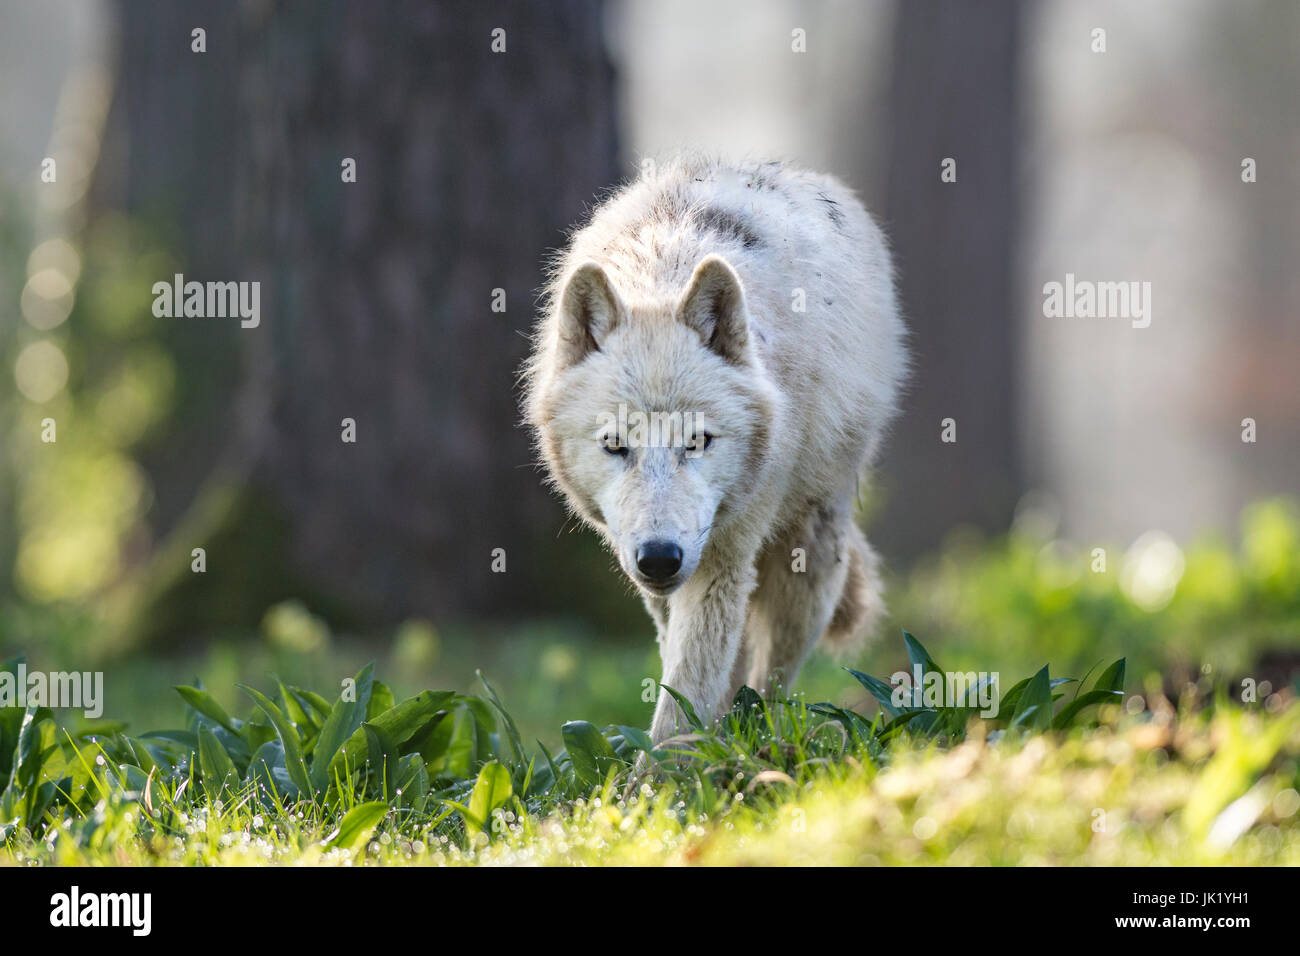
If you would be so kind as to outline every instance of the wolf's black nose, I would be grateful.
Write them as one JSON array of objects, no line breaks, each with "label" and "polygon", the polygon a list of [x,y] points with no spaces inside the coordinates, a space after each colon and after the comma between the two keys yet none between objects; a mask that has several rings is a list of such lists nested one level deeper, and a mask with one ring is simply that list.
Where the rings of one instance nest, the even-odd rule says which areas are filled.
[{"label": "wolf's black nose", "polygon": [[655,540],[646,543],[638,549],[636,557],[638,570],[649,579],[656,582],[666,581],[678,572],[682,564],[683,552],[679,546],[669,541]]}]

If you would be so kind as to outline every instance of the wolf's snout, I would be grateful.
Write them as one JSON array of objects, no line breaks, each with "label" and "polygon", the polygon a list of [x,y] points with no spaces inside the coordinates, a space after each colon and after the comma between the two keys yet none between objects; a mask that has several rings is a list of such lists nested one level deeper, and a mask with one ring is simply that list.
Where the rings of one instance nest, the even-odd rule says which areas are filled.
[{"label": "wolf's snout", "polygon": [[646,578],[656,583],[666,582],[681,569],[683,558],[683,551],[676,543],[662,540],[652,540],[639,547],[636,554],[637,568]]}]

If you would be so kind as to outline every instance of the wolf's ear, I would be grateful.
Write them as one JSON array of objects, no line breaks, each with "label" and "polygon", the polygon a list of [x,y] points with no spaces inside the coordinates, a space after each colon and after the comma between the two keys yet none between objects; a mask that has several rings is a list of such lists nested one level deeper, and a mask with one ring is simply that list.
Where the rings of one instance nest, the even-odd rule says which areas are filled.
[{"label": "wolf's ear", "polygon": [[729,362],[741,365],[748,360],[748,323],[743,291],[739,277],[725,259],[717,255],[709,255],[698,264],[677,310],[678,319],[697,332],[707,347]]},{"label": "wolf's ear", "polygon": [[623,318],[623,304],[613,289],[603,268],[595,262],[586,262],[577,268],[564,285],[560,298],[559,313],[559,365],[563,368],[576,364],[592,352],[599,350],[603,341]]}]

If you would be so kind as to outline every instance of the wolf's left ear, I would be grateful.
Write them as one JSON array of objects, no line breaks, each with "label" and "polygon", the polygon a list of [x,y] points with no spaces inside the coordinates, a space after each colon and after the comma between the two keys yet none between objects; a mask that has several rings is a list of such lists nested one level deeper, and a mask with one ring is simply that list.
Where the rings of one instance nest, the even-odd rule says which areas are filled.
[{"label": "wolf's left ear", "polygon": [[711,254],[702,260],[695,269],[687,290],[677,309],[677,318],[698,333],[707,347],[729,362],[743,365],[748,359],[748,322],[743,291],[739,277],[723,257]]}]

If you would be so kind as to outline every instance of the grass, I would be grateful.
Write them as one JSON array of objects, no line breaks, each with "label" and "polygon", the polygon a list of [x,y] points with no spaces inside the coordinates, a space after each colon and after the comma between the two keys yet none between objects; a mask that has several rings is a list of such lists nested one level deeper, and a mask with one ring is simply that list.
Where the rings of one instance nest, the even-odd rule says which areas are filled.
[{"label": "grass", "polygon": [[[874,715],[799,698],[764,701],[746,689],[716,727],[692,719],[690,732],[656,749],[638,727],[571,721],[562,727],[563,750],[527,745],[489,684],[480,695],[428,690],[398,702],[367,665],[335,702],[276,680],[269,695],[247,686],[248,717],[234,718],[202,687],[178,687],[186,727],[136,736],[109,724],[94,732],[68,733],[42,708],[0,710],[0,863],[30,864],[899,864],[1069,864],[1300,863],[1300,709],[1282,692],[1258,707],[1242,707],[1191,692],[1177,703],[1122,696],[1124,666],[1122,660],[1081,681],[1052,679],[1047,667],[1002,692],[995,717],[979,717],[974,692],[937,702],[898,696],[888,682],[850,671],[880,706]],[[919,642],[904,636],[916,674],[943,674]],[[649,761],[653,772],[636,775],[636,760]]]}]

